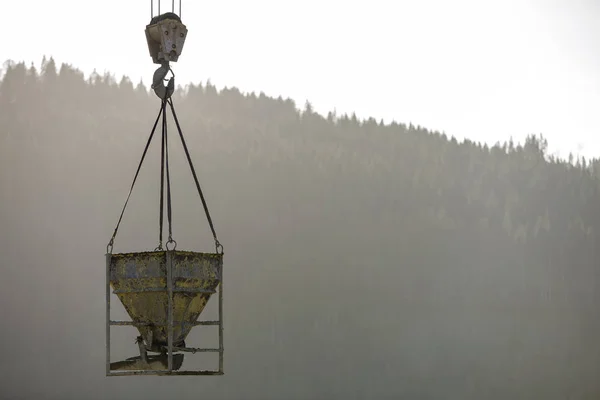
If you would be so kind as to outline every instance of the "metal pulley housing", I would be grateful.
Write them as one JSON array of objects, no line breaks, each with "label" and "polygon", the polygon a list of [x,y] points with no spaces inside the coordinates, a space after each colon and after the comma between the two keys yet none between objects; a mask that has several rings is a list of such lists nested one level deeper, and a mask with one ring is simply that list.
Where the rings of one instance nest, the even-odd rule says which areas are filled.
[{"label": "metal pulley housing", "polygon": [[176,62],[181,54],[187,34],[187,28],[181,21],[180,17],[176,13],[168,12],[152,18],[150,22],[146,27],[145,31],[150,54],[155,64],[163,64],[166,62]]}]

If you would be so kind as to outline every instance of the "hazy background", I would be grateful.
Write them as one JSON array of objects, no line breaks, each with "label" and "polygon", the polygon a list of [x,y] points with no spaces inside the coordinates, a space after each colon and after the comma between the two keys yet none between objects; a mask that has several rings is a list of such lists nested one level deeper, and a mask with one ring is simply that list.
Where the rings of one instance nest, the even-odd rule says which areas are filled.
[{"label": "hazy background", "polygon": [[[29,24],[49,29],[26,46],[4,39],[1,49],[7,49],[0,88],[0,314],[1,321],[0,399],[198,398],[233,399],[483,399],[599,399],[600,347],[598,245],[600,241],[600,162],[594,157],[567,157],[569,150],[595,131],[598,84],[591,21],[598,9],[591,3],[550,4],[493,11],[493,22],[469,19],[483,30],[494,26],[499,44],[506,33],[513,43],[499,59],[518,71],[520,62],[510,50],[544,49],[536,62],[552,70],[547,77],[532,66],[527,79],[500,82],[482,75],[476,80],[475,56],[456,44],[456,58],[434,63],[437,45],[450,55],[452,47],[436,41],[465,35],[475,42],[487,35],[466,34],[467,8],[451,10],[430,6],[395,12],[348,4],[337,7],[303,3],[290,11],[283,3],[247,5],[184,3],[183,18],[191,29],[184,56],[174,68],[183,87],[173,98],[221,241],[225,246],[225,376],[216,378],[104,378],[104,253],[159,106],[157,98],[137,82],[153,73],[142,32],[150,10],[145,1],[113,9],[108,4],[67,6],[16,3],[2,6],[40,21]],[[138,182],[116,242],[115,252],[155,248],[158,237],[159,145],[155,142]],[[212,250],[212,239],[179,143],[171,136],[175,237],[181,249]],[[136,355],[135,331],[115,327],[115,359]],[[393,21],[406,35],[383,35],[384,23],[356,30],[357,17],[371,16]],[[484,112],[471,111],[486,103],[473,93],[500,93],[515,81],[512,92]],[[343,45],[310,39],[320,25],[324,34],[358,38]],[[48,23],[60,13],[91,15],[72,20],[72,25]],[[552,42],[535,39],[544,23],[556,29]],[[201,345],[215,345],[202,333],[213,328],[201,328],[190,337]],[[272,35],[259,18],[277,21],[282,34]],[[573,63],[554,81],[559,58]],[[505,27],[501,15],[522,27],[519,34]],[[547,82],[565,90],[553,101]],[[439,131],[450,131],[473,140],[459,141]],[[565,151],[565,160],[550,156],[556,147]],[[418,46],[419,32],[430,32],[429,40]],[[185,85],[210,78],[218,84]],[[477,140],[502,142],[496,146],[478,145]],[[531,131],[541,131],[546,138],[528,136]],[[90,41],[70,49],[85,36]],[[381,36],[369,40],[359,32]]]},{"label": "hazy background", "polygon": [[[188,1],[182,1],[182,16],[190,31],[183,54],[175,69],[178,84],[210,80],[218,86],[235,86],[244,91],[263,91],[269,95],[290,97],[302,105],[308,98],[318,111],[356,112],[359,117],[411,122],[454,135],[493,143],[511,137],[522,141],[527,134],[544,134],[550,141],[550,152],[565,156],[571,151],[590,156],[600,154],[600,117],[597,111],[600,101],[600,3],[593,0],[538,0],[478,1],[474,0],[370,1],[309,0],[295,1],[254,0]],[[7,19],[5,29],[19,35],[1,40],[3,58],[39,63],[43,54],[51,54],[60,62],[72,63],[87,74],[96,69],[130,77],[136,83],[141,78],[148,84],[155,67],[150,61],[143,29],[150,19],[150,2],[146,0],[87,2],[68,0],[40,1],[2,1],[2,14],[22,16]],[[163,10],[171,8],[171,1],[162,1]],[[64,15],[69,15],[68,23],[59,19]]]}]

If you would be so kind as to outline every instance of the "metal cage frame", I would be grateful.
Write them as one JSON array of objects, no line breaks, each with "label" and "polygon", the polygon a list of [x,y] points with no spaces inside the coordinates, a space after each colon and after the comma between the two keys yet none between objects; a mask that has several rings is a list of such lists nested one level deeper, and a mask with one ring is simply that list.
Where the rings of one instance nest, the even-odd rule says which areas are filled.
[{"label": "metal cage frame", "polygon": [[166,376],[183,375],[200,375],[209,376],[224,375],[224,356],[223,311],[223,273],[221,273],[221,279],[218,286],[218,315],[219,319],[216,321],[198,321],[193,324],[195,326],[214,326],[218,325],[219,335],[219,348],[191,348],[186,350],[196,353],[219,352],[219,357],[218,370],[173,370],[173,329],[175,321],[173,321],[173,281],[172,277],[173,257],[173,250],[166,250],[167,281],[168,303],[168,369],[164,370],[139,370],[115,371],[111,370],[111,362],[110,357],[111,345],[111,326],[136,326],[137,324],[133,321],[113,321],[110,316],[111,306],[110,266],[112,254],[107,252],[106,257],[106,376],[119,376],[152,375]]}]

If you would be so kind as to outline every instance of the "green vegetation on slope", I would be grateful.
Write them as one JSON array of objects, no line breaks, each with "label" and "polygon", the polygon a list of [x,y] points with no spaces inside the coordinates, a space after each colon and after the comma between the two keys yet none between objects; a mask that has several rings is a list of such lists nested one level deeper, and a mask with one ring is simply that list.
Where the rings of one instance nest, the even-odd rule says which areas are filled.
[{"label": "green vegetation on slope", "polygon": [[[211,398],[251,399],[308,398],[524,398],[599,398],[597,375],[600,363],[599,270],[596,249],[600,239],[599,160],[560,160],[547,156],[545,139],[531,135],[524,144],[503,143],[492,147],[455,139],[411,125],[358,120],[355,116],[314,113],[308,103],[301,112],[292,101],[206,85],[190,85],[173,96],[175,105],[226,253],[227,282],[226,315],[226,376],[206,389]],[[86,81],[77,69],[64,65],[58,69],[50,58],[39,73],[23,64],[8,64],[0,86],[0,253],[5,279],[0,279],[0,299],[9,306],[8,323],[30,328],[0,331],[2,342],[24,341],[35,344],[52,336],[53,346],[37,345],[34,361],[0,362],[0,373],[9,396],[25,390],[14,383],[27,364],[37,376],[29,394],[46,393],[50,398],[123,396],[144,390],[141,382],[111,387],[103,379],[103,253],[160,104],[142,85],[135,86],[125,77],[118,84],[109,74],[92,76]],[[116,251],[154,249],[158,236],[158,146],[155,142],[116,242]],[[179,143],[172,138],[174,209],[174,236],[181,248],[212,249],[209,230]],[[69,372],[82,375],[83,386],[49,368],[59,355]],[[197,394],[198,383],[180,383],[183,395]],[[166,389],[154,387],[147,397],[167,395]],[[34,293],[17,302],[20,289]],[[34,321],[45,324],[43,331],[31,327]],[[8,349],[8,359],[23,349]]]}]

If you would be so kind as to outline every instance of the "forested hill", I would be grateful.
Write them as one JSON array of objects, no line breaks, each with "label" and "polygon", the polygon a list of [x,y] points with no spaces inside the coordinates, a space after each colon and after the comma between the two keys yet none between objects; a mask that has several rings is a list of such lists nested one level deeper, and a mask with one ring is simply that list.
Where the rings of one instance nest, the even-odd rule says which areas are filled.
[{"label": "forested hill", "polygon": [[[547,155],[545,139],[531,135],[524,144],[502,143],[492,147],[455,139],[411,125],[357,119],[354,115],[316,114],[307,103],[301,111],[293,101],[205,85],[191,85],[176,92],[173,100],[226,255],[226,376],[217,381],[201,381],[209,398],[245,399],[458,398],[465,399],[600,398],[600,312],[600,270],[596,248],[600,242],[599,160],[559,160]],[[161,102],[142,85],[94,73],[87,81],[78,69],[48,60],[39,72],[23,64],[7,63],[0,85],[0,296],[4,306],[3,325],[20,328],[0,330],[1,343],[28,343],[25,359],[22,346],[6,346],[0,365],[0,390],[10,398],[116,398],[143,393],[147,399],[173,394],[168,383],[148,390],[141,381],[104,381],[103,255]],[[158,239],[159,146],[156,138],[116,241],[115,251],[154,249]],[[170,125],[174,207],[174,236],[181,248],[211,250],[211,236],[172,121]],[[198,396],[198,383],[183,381],[176,385],[183,398]],[[133,335],[120,356],[134,356]],[[27,367],[32,375],[30,385],[20,384]],[[55,367],[57,359],[67,372],[62,376]]]}]

